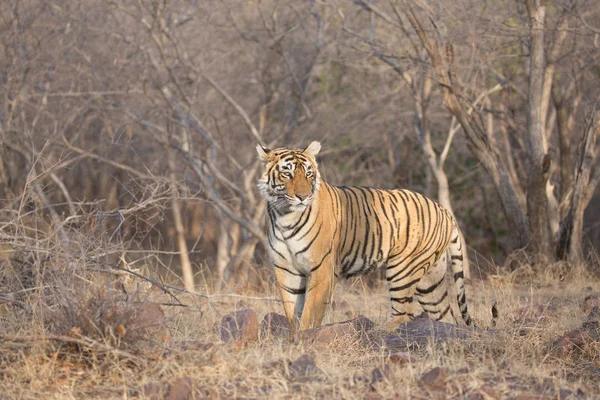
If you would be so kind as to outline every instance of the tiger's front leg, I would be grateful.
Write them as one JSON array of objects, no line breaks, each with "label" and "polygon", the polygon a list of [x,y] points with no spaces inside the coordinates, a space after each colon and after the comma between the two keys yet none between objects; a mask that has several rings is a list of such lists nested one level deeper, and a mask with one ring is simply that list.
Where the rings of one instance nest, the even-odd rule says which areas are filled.
[{"label": "tiger's front leg", "polygon": [[305,276],[295,273],[291,266],[280,266],[276,264],[275,269],[276,279],[279,287],[284,309],[290,328],[290,340],[294,341],[295,335],[298,330],[300,319],[302,315],[306,296],[306,287],[307,279]]},{"label": "tiger's front leg", "polygon": [[320,326],[325,314],[328,305],[331,301],[335,282],[334,273],[334,264],[330,256],[329,259],[323,261],[317,269],[312,271],[308,284],[306,296],[306,301],[300,324],[300,331],[313,328]]}]

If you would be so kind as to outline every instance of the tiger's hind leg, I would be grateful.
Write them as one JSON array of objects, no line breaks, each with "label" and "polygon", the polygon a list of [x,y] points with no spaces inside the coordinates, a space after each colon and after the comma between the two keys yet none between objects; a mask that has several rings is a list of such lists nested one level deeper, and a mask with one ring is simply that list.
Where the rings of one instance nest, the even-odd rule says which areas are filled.
[{"label": "tiger's hind leg", "polygon": [[425,263],[408,265],[404,262],[394,266],[393,260],[390,260],[388,267],[386,269],[386,278],[389,283],[391,314],[390,320],[384,325],[388,328],[394,328],[401,324],[411,321],[415,316],[415,306],[413,302],[418,283],[424,275],[426,268]]},{"label": "tiger's hind leg", "polygon": [[416,297],[421,306],[430,319],[454,324],[458,324],[451,302],[452,297],[448,291],[448,285],[446,276],[448,261],[446,251],[439,260],[435,262],[419,282],[416,289]]},{"label": "tiger's hind leg", "polygon": [[455,292],[460,312],[464,323],[468,326],[472,325],[473,321],[469,313],[466,301],[465,278],[469,276],[469,262],[464,239],[457,226],[453,231],[452,238],[449,244],[448,249],[452,266],[452,270],[454,281]]}]

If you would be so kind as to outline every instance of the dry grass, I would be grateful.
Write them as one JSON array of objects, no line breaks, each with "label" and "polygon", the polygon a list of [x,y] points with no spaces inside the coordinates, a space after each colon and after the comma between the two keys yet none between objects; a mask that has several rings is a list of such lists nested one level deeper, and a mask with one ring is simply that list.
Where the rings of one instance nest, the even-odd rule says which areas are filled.
[{"label": "dry grass", "polygon": [[[369,349],[359,342],[332,343],[324,348],[301,344],[289,344],[288,339],[268,337],[244,346],[220,342],[214,328],[228,312],[248,308],[254,309],[260,318],[267,312],[281,312],[280,304],[274,301],[226,296],[208,298],[182,293],[176,297],[189,307],[163,306],[165,318],[148,304],[174,303],[174,299],[155,285],[109,268],[98,262],[102,254],[119,254],[118,248],[108,249],[102,240],[70,231],[67,242],[38,230],[34,235],[21,226],[5,236],[2,246],[0,317],[0,399],[73,398],[148,398],[143,389],[164,388],[188,381],[197,397],[220,398],[463,398],[506,398],[520,394],[536,394],[558,399],[561,390],[589,398],[600,396],[600,355],[598,342],[560,358],[553,356],[550,345],[556,338],[580,326],[587,318],[582,309],[582,301],[587,294],[600,291],[600,282],[580,270],[567,274],[560,265],[537,273],[526,267],[475,282],[468,288],[472,314],[480,327],[490,326],[490,306],[496,301],[501,312],[497,328],[466,339],[440,342],[433,337],[425,347],[405,349],[415,357],[410,363],[397,364],[390,362],[388,352],[378,347]],[[360,280],[338,284],[335,295],[335,306],[327,317],[329,322],[345,320],[363,314],[379,325],[388,315],[387,295],[384,287],[369,288]],[[289,363],[305,353],[312,357],[320,371],[315,377],[290,377]],[[438,366],[446,368],[448,384],[439,391],[421,383],[422,374]],[[515,311],[530,305],[547,306],[546,317],[538,321],[526,318],[516,319]],[[266,291],[241,294],[250,296],[277,297],[273,284],[265,282]],[[390,369],[381,381],[373,383],[372,372],[375,368],[386,369]],[[370,337],[384,337],[388,332],[376,327]],[[144,266],[137,272],[150,276],[149,266]]]}]

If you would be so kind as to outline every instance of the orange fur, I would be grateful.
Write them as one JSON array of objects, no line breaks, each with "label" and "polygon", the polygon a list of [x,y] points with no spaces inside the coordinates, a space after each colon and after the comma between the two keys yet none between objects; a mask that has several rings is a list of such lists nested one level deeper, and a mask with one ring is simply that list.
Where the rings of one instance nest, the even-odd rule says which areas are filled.
[{"label": "orange fur", "polygon": [[271,151],[258,146],[257,151],[266,168],[258,185],[263,196],[267,199],[269,252],[274,265],[286,315],[293,328],[303,330],[320,325],[332,295],[336,276],[345,278],[366,273],[380,267],[385,267],[390,289],[392,316],[397,324],[414,318],[407,308],[415,297],[431,318],[453,322],[457,322],[451,307],[445,280],[446,262],[439,259],[447,252],[452,263],[459,307],[465,323],[471,323],[465,300],[463,263],[467,261],[462,236],[453,216],[437,203],[415,192],[404,190],[385,190],[357,187],[334,187],[321,180],[316,159],[321,144],[315,141],[304,150],[282,148]]}]

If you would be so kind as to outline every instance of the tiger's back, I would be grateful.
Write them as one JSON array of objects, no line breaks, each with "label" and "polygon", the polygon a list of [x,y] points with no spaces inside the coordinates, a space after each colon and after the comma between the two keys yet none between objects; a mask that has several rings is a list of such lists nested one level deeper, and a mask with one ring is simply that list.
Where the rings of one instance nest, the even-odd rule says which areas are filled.
[{"label": "tiger's back", "polygon": [[[414,264],[419,264],[423,257],[429,258],[427,250],[433,248],[444,250],[449,242],[454,223],[453,219],[449,212],[436,203],[418,193],[407,190],[386,190],[358,187],[334,187],[330,193],[334,196],[332,202],[339,205],[340,224],[338,244],[340,261],[341,261],[339,276],[346,278],[366,273],[375,268],[385,266],[391,271],[404,259],[411,258]],[[441,254],[440,250],[432,253],[436,262]],[[394,279],[396,271],[392,271],[389,280]]]}]

